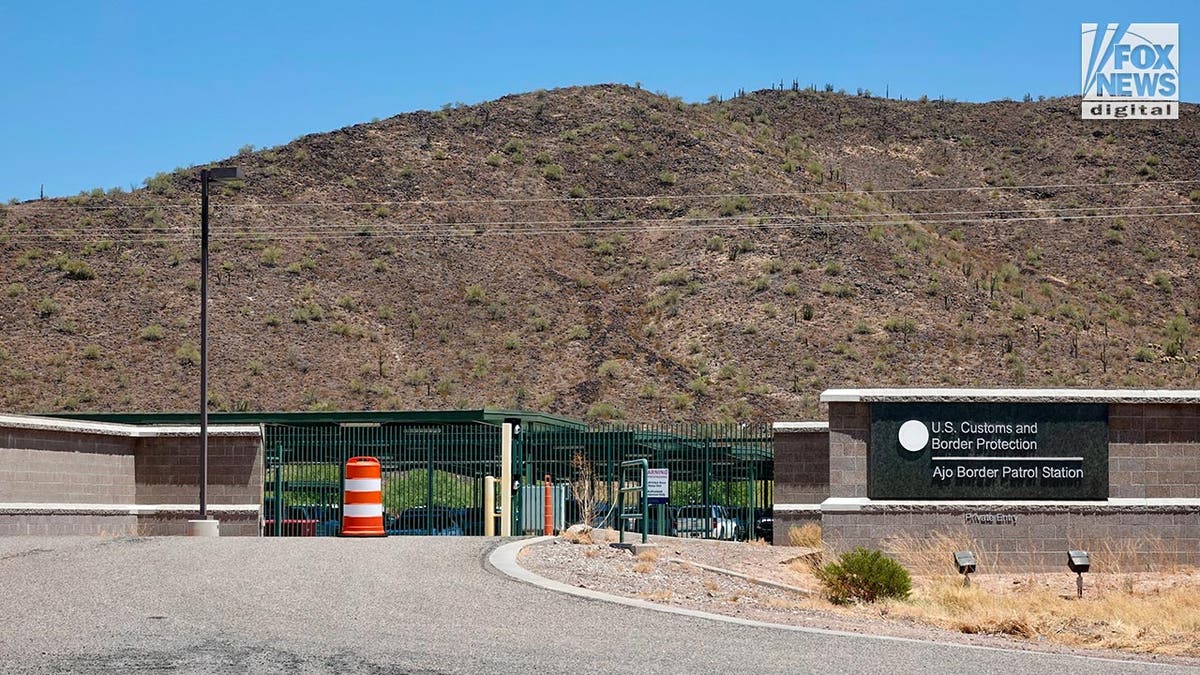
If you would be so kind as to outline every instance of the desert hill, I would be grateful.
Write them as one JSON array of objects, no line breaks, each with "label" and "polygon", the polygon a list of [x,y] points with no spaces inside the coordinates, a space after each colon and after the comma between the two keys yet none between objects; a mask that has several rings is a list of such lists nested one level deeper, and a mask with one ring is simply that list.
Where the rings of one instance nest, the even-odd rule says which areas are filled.
[{"label": "desert hill", "polygon": [[[892,100],[805,90],[767,90],[699,105],[626,86],[604,85],[526,93],[482,104],[400,115],[214,161],[243,167],[246,181],[214,187],[210,331],[210,402],[214,410],[520,407],[596,419],[772,420],[818,417],[818,392],[830,386],[995,386],[1196,387],[1199,362],[1193,345],[1200,303],[1200,126],[1195,105],[1184,105],[1178,122],[1081,121],[1076,98],[979,104]],[[199,185],[196,167],[150,177],[144,189],[13,204],[0,208],[0,407],[13,412],[193,410],[198,380]]]}]

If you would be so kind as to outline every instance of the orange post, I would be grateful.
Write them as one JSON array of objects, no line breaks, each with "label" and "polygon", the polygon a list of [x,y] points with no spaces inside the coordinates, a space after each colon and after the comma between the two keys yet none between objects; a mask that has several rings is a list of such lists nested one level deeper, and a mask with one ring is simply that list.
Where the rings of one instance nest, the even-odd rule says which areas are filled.
[{"label": "orange post", "polygon": [[383,521],[383,511],[381,485],[381,466],[378,458],[363,456],[349,458],[345,467],[345,476],[341,535],[359,537],[386,537]]},{"label": "orange post", "polygon": [[551,476],[547,473],[544,477],[544,508],[543,512],[544,518],[544,524],[543,535],[553,535],[553,522],[552,489]]}]

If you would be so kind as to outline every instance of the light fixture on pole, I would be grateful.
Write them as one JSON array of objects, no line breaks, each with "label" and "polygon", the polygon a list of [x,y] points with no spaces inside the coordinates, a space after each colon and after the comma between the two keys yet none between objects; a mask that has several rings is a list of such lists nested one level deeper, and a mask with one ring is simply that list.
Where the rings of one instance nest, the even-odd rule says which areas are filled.
[{"label": "light fixture on pole", "polygon": [[192,534],[204,533],[208,536],[216,536],[218,531],[213,520],[208,519],[207,506],[208,459],[207,407],[208,353],[207,345],[208,331],[207,302],[209,223],[209,186],[211,182],[242,179],[243,173],[239,167],[218,167],[210,169],[202,169],[200,174],[201,186],[201,268],[200,291],[200,400],[199,404],[200,416],[199,521],[193,521]]},{"label": "light fixture on pole", "polygon": [[1083,593],[1083,574],[1089,571],[1090,567],[1090,558],[1087,551],[1079,550],[1068,550],[1068,566],[1070,571],[1077,574],[1077,597],[1082,599]]},{"label": "light fixture on pole", "polygon": [[963,575],[964,579],[964,586],[970,586],[970,582],[969,575],[976,571],[977,562],[972,551],[958,551],[953,554],[954,560],[959,573]]}]

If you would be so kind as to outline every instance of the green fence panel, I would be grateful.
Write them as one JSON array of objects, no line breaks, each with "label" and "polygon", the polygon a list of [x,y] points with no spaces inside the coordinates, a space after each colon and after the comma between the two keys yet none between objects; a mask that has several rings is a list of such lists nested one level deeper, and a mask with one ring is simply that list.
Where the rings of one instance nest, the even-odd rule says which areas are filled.
[{"label": "green fence panel", "polygon": [[499,474],[499,427],[486,424],[387,424],[355,423],[310,425],[265,425],[265,451],[264,509],[267,519],[264,535],[332,536],[339,533],[344,465],[349,458],[362,455],[376,457],[381,461],[385,532],[394,535],[432,535],[483,534],[483,476]]},{"label": "green fence panel", "polygon": [[[353,455],[377,456],[382,466],[385,529],[389,534],[482,535],[484,476],[500,476],[501,425],[481,422],[354,422],[345,423],[271,424],[264,425],[264,534],[279,536],[333,536],[339,532],[344,464]],[[718,507],[736,524],[736,538],[753,537],[755,520],[773,503],[773,437],[770,425],[669,424],[665,425],[607,425],[589,428],[526,422],[513,442],[513,475],[522,487],[540,485],[546,474],[566,496],[563,523],[572,524],[589,520],[592,526],[618,527],[615,507],[622,462],[645,459],[649,467],[670,471],[669,504],[649,510],[649,531],[676,535],[676,511],[690,505]],[[517,489],[513,496],[514,534],[535,534],[542,528],[529,526],[536,518],[521,519],[525,489]],[[731,536],[733,532],[701,532],[703,536]]]}]

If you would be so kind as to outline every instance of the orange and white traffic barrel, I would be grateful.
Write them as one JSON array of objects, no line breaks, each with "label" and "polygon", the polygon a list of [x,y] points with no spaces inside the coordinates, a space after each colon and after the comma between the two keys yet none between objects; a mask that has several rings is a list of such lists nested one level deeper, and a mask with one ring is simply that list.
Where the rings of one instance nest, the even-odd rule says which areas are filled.
[{"label": "orange and white traffic barrel", "polygon": [[381,482],[381,464],[376,457],[360,456],[351,458],[346,462],[343,501],[342,526],[341,536],[379,537],[386,536],[384,528]]}]

